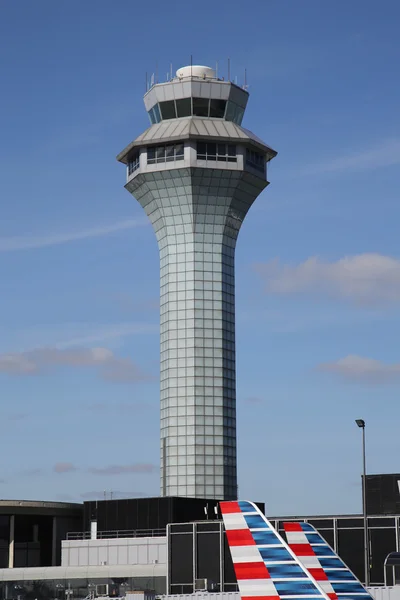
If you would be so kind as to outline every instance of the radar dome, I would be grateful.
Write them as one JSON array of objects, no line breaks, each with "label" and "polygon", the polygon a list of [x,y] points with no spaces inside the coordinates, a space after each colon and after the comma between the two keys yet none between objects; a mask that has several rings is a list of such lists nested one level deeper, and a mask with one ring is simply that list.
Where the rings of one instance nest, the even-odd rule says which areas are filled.
[{"label": "radar dome", "polygon": [[176,76],[180,79],[187,77],[196,77],[204,79],[215,79],[215,72],[212,68],[205,66],[195,65],[190,66],[186,66],[181,68],[176,71]]}]

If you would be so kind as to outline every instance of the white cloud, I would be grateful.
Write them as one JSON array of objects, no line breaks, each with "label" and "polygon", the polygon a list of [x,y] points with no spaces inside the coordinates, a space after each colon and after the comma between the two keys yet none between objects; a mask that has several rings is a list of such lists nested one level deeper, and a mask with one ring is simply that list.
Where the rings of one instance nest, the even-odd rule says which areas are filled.
[{"label": "white cloud", "polygon": [[98,348],[73,348],[69,349],[47,348],[40,348],[25,352],[5,354],[0,354],[0,373],[19,376],[40,374],[58,367],[69,367],[74,368],[91,367],[97,370],[102,379],[117,382],[135,382],[153,379],[142,372],[139,368],[130,358],[118,357],[109,349],[100,347]]},{"label": "white cloud", "polygon": [[378,360],[373,359],[356,355],[349,355],[349,356],[330,362],[320,364],[317,368],[319,371],[331,373],[347,381],[366,383],[389,383],[400,382],[400,363],[386,364]]},{"label": "white cloud", "polygon": [[339,297],[358,304],[371,305],[378,303],[396,302],[400,300],[400,259],[373,253],[367,253],[343,258],[335,262],[325,262],[316,257],[312,257],[297,265],[289,265],[281,264],[278,259],[263,264],[259,264],[255,267],[264,280],[267,293],[285,295],[301,293],[327,294],[334,297]]},{"label": "white cloud", "polygon": [[41,236],[26,236],[6,237],[0,238],[0,252],[7,252],[48,247],[64,244],[76,241],[106,236],[115,233],[130,229],[147,225],[148,221],[144,219],[128,219],[113,224],[95,227],[78,231],[54,233]]},{"label": "white cloud", "polygon": [[366,149],[339,155],[329,160],[304,166],[296,173],[303,175],[330,173],[342,171],[352,171],[369,170],[396,165],[400,165],[400,139],[387,139],[377,143],[373,143]]}]

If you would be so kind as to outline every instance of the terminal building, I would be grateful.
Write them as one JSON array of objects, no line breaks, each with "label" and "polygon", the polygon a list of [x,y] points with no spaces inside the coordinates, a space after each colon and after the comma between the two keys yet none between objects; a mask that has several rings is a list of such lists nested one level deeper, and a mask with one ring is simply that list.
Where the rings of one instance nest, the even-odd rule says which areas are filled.
[{"label": "terminal building", "polygon": [[[159,595],[191,594],[195,592],[221,592],[234,595],[238,588],[219,510],[218,500],[207,499],[163,497],[120,500],[87,501],[82,505],[67,505],[59,503],[2,502],[0,520],[7,525],[2,531],[4,553],[9,553],[14,542],[14,567],[8,558],[0,572],[0,600],[85,598],[102,596],[121,597],[132,591],[144,590]],[[384,569],[385,558],[391,553],[399,552],[400,502],[399,486],[400,474],[385,475],[367,475],[367,492],[368,530],[371,553],[370,586],[400,583],[400,568],[397,564]],[[273,516],[268,519],[282,534],[284,521],[308,521],[316,528],[362,581],[364,577],[363,562],[363,515]],[[48,517],[51,523],[59,524],[57,535],[42,535],[39,517]],[[25,525],[24,533],[16,535],[18,520]],[[13,539],[10,524],[13,517],[15,526]],[[258,503],[259,508],[264,512],[264,504]]]}]

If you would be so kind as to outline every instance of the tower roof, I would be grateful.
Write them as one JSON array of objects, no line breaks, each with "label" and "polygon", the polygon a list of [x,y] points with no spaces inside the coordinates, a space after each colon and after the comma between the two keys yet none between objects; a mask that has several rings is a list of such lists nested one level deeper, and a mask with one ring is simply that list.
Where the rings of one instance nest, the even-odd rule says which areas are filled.
[{"label": "tower roof", "polygon": [[129,152],[134,148],[149,145],[162,144],[189,139],[217,139],[223,142],[239,142],[244,143],[249,142],[267,154],[267,160],[274,158],[277,152],[271,148],[264,142],[250,131],[238,125],[231,121],[224,121],[220,119],[216,119],[195,117],[184,118],[164,121],[153,125],[149,128],[132,142],[117,156],[117,161],[127,164]]}]

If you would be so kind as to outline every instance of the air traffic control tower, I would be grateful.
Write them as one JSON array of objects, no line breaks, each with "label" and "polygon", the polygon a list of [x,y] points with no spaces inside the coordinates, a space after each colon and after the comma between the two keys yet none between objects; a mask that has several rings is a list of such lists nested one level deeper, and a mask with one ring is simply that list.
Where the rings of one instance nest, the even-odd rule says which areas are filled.
[{"label": "air traffic control tower", "polygon": [[138,200],[152,223],[158,242],[160,257],[161,367],[161,495],[231,500],[237,498],[235,343],[235,301],[234,262],[237,237],[246,214],[261,191],[268,185],[266,166],[277,153],[241,125],[248,98],[248,91],[234,84],[217,78],[213,69],[202,66],[189,66],[178,70],[174,79],[152,86],[144,96],[144,103],[152,125],[119,154],[117,159],[127,166],[127,190]]}]

